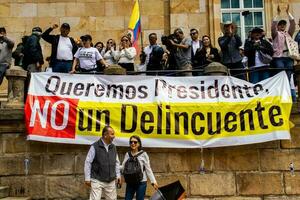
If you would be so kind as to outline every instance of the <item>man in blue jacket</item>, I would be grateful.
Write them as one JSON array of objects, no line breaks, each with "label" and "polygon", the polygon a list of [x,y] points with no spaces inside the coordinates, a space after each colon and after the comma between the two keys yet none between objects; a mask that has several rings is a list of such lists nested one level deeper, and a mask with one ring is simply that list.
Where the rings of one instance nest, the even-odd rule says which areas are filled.
[{"label": "man in blue jacket", "polygon": [[63,23],[60,28],[60,35],[50,35],[50,34],[54,29],[58,28],[58,25],[56,24],[46,30],[42,35],[42,37],[44,40],[52,45],[52,49],[50,61],[50,67],[52,67],[52,71],[54,72],[58,72],[67,73],[71,71],[72,67],[72,65],[73,57],[77,50],[77,46],[73,38],[72,38],[68,36],[70,32],[70,25],[67,23]]}]

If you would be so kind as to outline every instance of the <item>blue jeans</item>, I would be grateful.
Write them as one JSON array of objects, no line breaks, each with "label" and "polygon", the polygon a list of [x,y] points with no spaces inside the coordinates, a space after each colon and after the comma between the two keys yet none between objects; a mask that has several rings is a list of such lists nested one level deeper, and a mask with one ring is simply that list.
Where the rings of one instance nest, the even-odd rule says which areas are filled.
[{"label": "blue jeans", "polygon": [[[273,66],[276,68],[285,68],[285,72],[286,71],[289,81],[290,81],[292,72],[293,72],[293,67],[294,63],[293,59],[292,59],[288,57],[282,57],[278,58],[273,58]],[[284,69],[280,69],[280,71],[283,71]]]},{"label": "blue jeans", "polygon": [[0,86],[2,84],[6,71],[9,66],[7,63],[0,63]]},{"label": "blue jeans", "polygon": [[69,73],[71,71],[72,67],[72,61],[54,61],[52,64],[51,62],[52,72],[54,72]]},{"label": "blue jeans", "polygon": [[147,184],[147,182],[140,182],[139,184],[135,185],[133,185],[127,184],[126,187],[125,200],[132,200],[134,196],[135,192],[136,194],[136,200],[144,200]]},{"label": "blue jeans", "polygon": [[[274,67],[279,68],[286,68],[286,70],[285,71],[288,77],[289,82],[290,82],[292,73],[293,73],[293,67],[294,63],[293,59],[292,59],[288,57],[282,57],[278,58],[273,58],[273,63]],[[291,93],[293,101],[294,103],[296,100],[296,95],[295,91],[291,90]]]},{"label": "blue jeans", "polygon": [[268,69],[265,69],[259,70],[259,68],[256,69],[255,68],[253,72],[250,72],[250,82],[254,84],[266,79],[270,77],[270,73],[269,73]]}]

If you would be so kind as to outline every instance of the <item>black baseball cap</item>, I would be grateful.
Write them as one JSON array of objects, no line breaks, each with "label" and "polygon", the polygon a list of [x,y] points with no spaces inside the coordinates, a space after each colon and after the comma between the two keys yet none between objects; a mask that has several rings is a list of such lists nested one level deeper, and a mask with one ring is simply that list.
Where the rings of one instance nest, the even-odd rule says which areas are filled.
[{"label": "black baseball cap", "polygon": [[39,27],[34,27],[32,30],[32,32],[37,32],[42,33],[42,29]]},{"label": "black baseball cap", "polygon": [[87,34],[80,37],[81,40],[86,40],[84,41],[88,40],[92,41],[92,39],[91,35]]},{"label": "black baseball cap", "polygon": [[251,31],[251,33],[260,33],[264,32],[264,30],[258,27],[254,27]]}]

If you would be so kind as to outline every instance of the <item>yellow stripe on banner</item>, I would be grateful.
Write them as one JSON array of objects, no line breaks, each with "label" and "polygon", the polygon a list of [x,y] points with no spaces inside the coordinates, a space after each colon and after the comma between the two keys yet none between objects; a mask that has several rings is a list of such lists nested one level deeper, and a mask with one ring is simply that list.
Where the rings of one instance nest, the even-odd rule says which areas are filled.
[{"label": "yellow stripe on banner", "polygon": [[215,103],[164,103],[160,104],[150,103],[120,103],[88,102],[80,101],[77,108],[76,129],[76,134],[83,136],[100,136],[103,128],[106,124],[110,124],[115,130],[117,137],[127,137],[132,134],[137,134],[145,138],[172,139],[190,139],[205,140],[213,138],[222,138],[251,135],[255,135],[269,133],[273,131],[282,131],[290,129],[289,118],[291,107],[291,102],[282,102],[280,97],[270,97],[262,99],[254,99],[249,102]]},{"label": "yellow stripe on banner", "polygon": [[133,8],[129,23],[128,28],[132,30],[134,29],[140,17],[139,7],[138,0],[136,0],[134,6],[134,8]]}]

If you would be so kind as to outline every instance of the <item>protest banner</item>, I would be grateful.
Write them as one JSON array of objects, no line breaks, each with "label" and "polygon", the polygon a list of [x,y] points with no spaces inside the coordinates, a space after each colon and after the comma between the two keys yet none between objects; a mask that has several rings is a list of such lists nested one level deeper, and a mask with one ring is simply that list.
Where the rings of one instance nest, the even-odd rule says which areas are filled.
[{"label": "protest banner", "polygon": [[116,133],[115,145],[128,146],[128,138],[134,134],[141,136],[145,147],[190,148],[228,146],[256,143],[284,139],[290,139],[290,128],[289,119],[292,103],[289,82],[284,71],[275,76],[258,83],[254,84],[233,77],[225,76],[174,77],[152,76],[122,76],[66,74],[54,73],[33,73],[25,107],[26,125],[29,140],[64,143],[85,144],[90,144],[99,139],[106,124],[113,127]]}]

